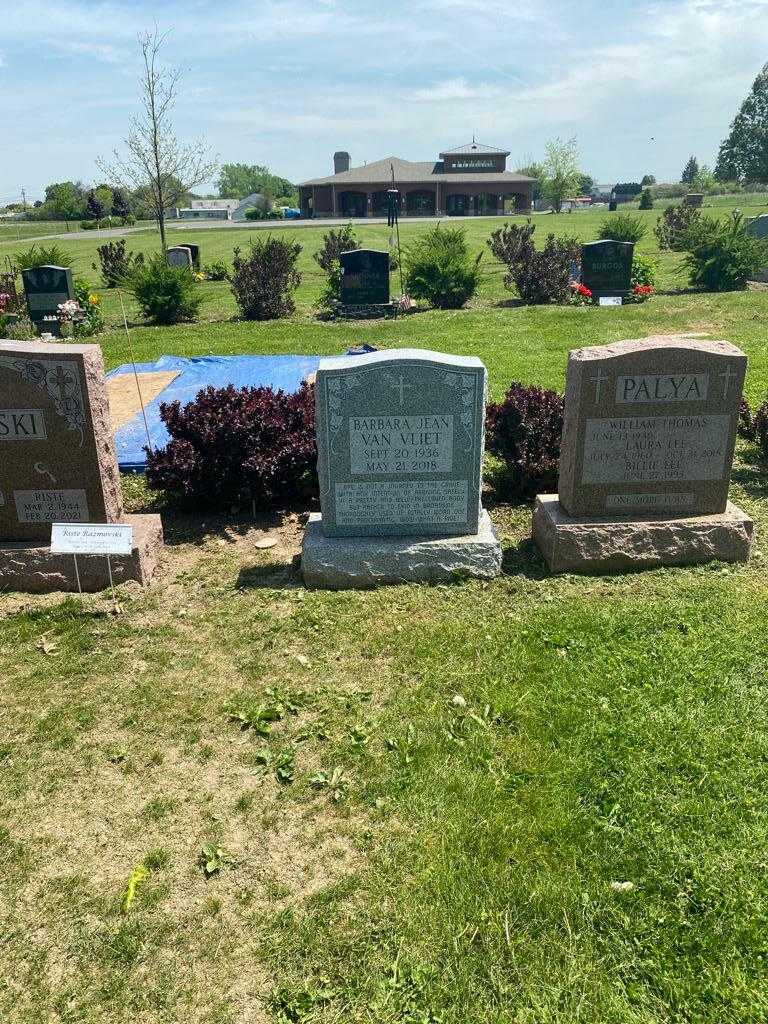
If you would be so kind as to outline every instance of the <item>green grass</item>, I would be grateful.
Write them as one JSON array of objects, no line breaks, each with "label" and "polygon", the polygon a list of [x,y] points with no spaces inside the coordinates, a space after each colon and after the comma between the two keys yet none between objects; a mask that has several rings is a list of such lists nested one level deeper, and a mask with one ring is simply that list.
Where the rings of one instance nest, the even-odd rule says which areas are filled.
[{"label": "green grass", "polygon": [[[167,544],[162,571],[148,590],[121,588],[121,614],[113,615],[108,597],[0,595],[0,765],[0,931],[3,953],[0,1018],[10,1024],[164,1022],[349,1024],[763,1024],[768,1019],[766,839],[768,629],[768,483],[757,450],[740,442],[731,497],[757,521],[756,552],[751,564],[663,570],[594,579],[548,576],[530,541],[529,507],[491,507],[504,547],[504,576],[492,582],[340,593],[306,592],[292,568],[302,531],[295,516],[269,521],[163,513]],[[211,285],[207,322],[171,328],[133,327],[133,345],[142,360],[166,352],[336,352],[359,340],[479,354],[488,366],[494,396],[514,377],[561,388],[569,347],[689,328],[737,342],[750,354],[748,393],[756,401],[768,388],[766,294],[676,295],[675,257],[664,256],[664,293],[645,305],[613,309],[512,308],[497,275],[466,311],[419,313],[391,323],[322,324],[311,311],[319,280],[306,276],[293,319],[268,325],[238,322],[226,286]],[[595,238],[597,214],[537,218],[539,235],[549,227]],[[201,242],[206,260],[223,255],[248,232],[178,232]],[[124,335],[114,328],[101,339],[110,366],[129,357]],[[141,478],[123,484],[131,510],[152,507]],[[322,230],[297,231],[306,272]],[[81,271],[87,271],[95,241],[71,242]],[[467,223],[476,250],[497,221]],[[365,227],[363,242],[385,244],[386,228]],[[127,914],[120,908],[130,878],[141,877]],[[209,878],[202,869],[201,852],[221,850]],[[279,542],[265,551],[253,546],[266,530]],[[144,233],[128,237],[134,249],[153,240]],[[405,239],[423,227],[405,224]]]},{"label": "green grass", "polygon": [[[529,511],[499,507],[493,512],[505,546],[505,576],[494,582],[349,593],[304,592],[289,566],[299,532],[288,523],[279,528],[280,547],[259,553],[248,521],[166,519],[169,545],[163,573],[150,590],[124,592],[122,615],[110,616],[108,598],[15,600],[0,623],[3,787],[1,791],[4,963],[13,985],[0,988],[0,1017],[14,1024],[56,1017],[90,1022],[292,1020],[302,1006],[312,1008],[311,1022],[643,1022],[763,1022],[768,1009],[765,981],[767,728],[766,485],[750,448],[741,446],[732,497],[758,520],[758,548],[751,566],[678,569],[596,579],[548,578],[528,541]],[[149,872],[126,916],[119,908],[128,877],[142,863]],[[220,868],[206,880],[198,862],[205,842],[223,850]],[[131,482],[132,507],[145,503],[141,485]]]},{"label": "green grass", "polygon": [[[126,300],[132,341],[125,337],[117,291],[98,288],[99,274],[93,267],[99,240],[89,236],[63,243],[75,257],[75,271],[89,279],[102,297],[109,328],[99,339],[109,369],[132,358],[147,362],[166,352],[179,355],[260,353],[333,354],[361,341],[384,347],[413,345],[480,356],[488,367],[492,392],[497,397],[513,377],[562,389],[566,355],[570,348],[662,332],[693,330],[724,337],[743,347],[751,359],[746,391],[753,401],[763,397],[768,389],[768,353],[765,346],[766,298],[757,292],[704,295],[687,292],[679,254],[658,252],[652,230],[660,210],[640,212],[649,229],[638,249],[653,254],[660,264],[660,294],[646,304],[614,309],[555,307],[514,307],[503,283],[503,268],[495,264],[485,243],[491,231],[502,223],[501,218],[475,219],[464,222],[473,251],[483,251],[487,274],[478,295],[465,310],[446,312],[424,310],[396,320],[365,323],[328,323],[318,319],[316,307],[324,279],[312,256],[321,243],[325,228],[275,227],[274,232],[296,238],[303,247],[298,263],[304,279],[296,294],[297,311],[289,320],[267,323],[239,321],[235,302],[226,281],[201,284],[207,298],[200,323],[161,328],[142,325],[130,300]],[[250,233],[247,229],[200,230],[172,228],[168,244],[195,241],[201,245],[203,263],[218,259],[230,261],[234,245],[245,246]],[[586,241],[595,238],[606,211],[536,216],[537,237],[541,243],[548,232],[567,233]],[[386,226],[362,226],[356,229],[362,244],[387,248],[389,232]],[[157,235],[149,230],[126,236],[130,250],[151,251],[157,244]],[[405,223],[400,227],[403,245],[429,225]],[[0,255],[15,251],[12,243],[0,243]],[[393,292],[399,287],[397,275],[393,274]]]}]

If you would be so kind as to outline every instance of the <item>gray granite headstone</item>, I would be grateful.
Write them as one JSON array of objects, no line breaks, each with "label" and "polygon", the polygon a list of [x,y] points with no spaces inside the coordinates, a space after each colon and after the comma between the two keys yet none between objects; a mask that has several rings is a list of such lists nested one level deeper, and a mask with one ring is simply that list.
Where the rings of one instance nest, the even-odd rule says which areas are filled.
[{"label": "gray granite headstone", "polygon": [[175,246],[167,248],[166,255],[168,265],[192,270],[193,264],[192,254],[189,247],[185,246]]},{"label": "gray granite headstone", "polygon": [[570,515],[697,515],[722,513],[726,508],[739,409],[747,362],[746,354],[728,342],[658,337],[574,350],[569,353],[559,490],[560,503]]},{"label": "gray granite headstone", "polygon": [[29,316],[38,331],[46,330],[53,333],[58,331],[58,321],[54,324],[44,324],[45,317],[56,317],[59,305],[75,297],[72,273],[71,269],[50,265],[45,265],[22,270],[22,277]]},{"label": "gray granite headstone", "polygon": [[323,359],[316,374],[316,421],[323,532],[327,537],[402,536],[447,536],[478,533],[483,448],[486,369],[478,358],[447,355],[416,348]]},{"label": "gray granite headstone", "polygon": [[631,279],[634,249],[634,243],[609,240],[602,240],[588,243],[582,245],[582,282],[593,294],[596,299],[609,296],[624,297],[629,293],[631,286]]},{"label": "gray granite headstone", "polygon": [[341,302],[345,305],[387,304],[390,298],[389,289],[390,259],[388,252],[375,250],[359,249],[343,253],[339,256],[342,268],[341,291]]},{"label": "gray granite headstone", "polygon": [[757,217],[749,220],[746,226],[747,233],[756,238],[763,239],[768,237],[768,214],[762,214]]}]

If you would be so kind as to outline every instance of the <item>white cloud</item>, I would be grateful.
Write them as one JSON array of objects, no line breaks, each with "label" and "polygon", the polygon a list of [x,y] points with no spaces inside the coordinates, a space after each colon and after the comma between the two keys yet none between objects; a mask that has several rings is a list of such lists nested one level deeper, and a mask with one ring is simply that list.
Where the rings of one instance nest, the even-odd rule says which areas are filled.
[{"label": "white cloud", "polygon": [[449,102],[475,100],[486,100],[500,95],[502,91],[499,87],[483,83],[470,84],[465,78],[455,78],[436,83],[424,88],[419,88],[402,94],[403,99],[418,102],[432,103],[439,102]]},{"label": "white cloud", "polygon": [[[0,165],[0,187],[32,176],[93,177],[93,159],[124,133],[130,108],[136,103],[137,31],[152,25],[156,12],[161,29],[172,29],[164,51],[168,62],[189,67],[176,116],[179,133],[192,139],[203,132],[226,159],[268,163],[285,176],[304,179],[327,169],[334,148],[349,148],[356,163],[393,153],[414,159],[434,158],[443,147],[476,134],[480,141],[539,156],[548,137],[577,135],[587,169],[602,179],[629,179],[638,174],[675,175],[691,151],[709,163],[768,52],[768,0],[624,0],[606,8],[604,1],[526,0],[423,0],[420,6],[401,0],[382,7],[376,0],[167,0],[161,5],[145,0],[18,0],[3,13],[3,56],[18,78],[27,116],[21,120],[0,109],[0,129],[14,158]],[[38,124],[55,118],[61,135],[49,140],[41,162]],[[35,53],[41,46],[59,58],[41,65],[33,59],[28,25],[35,24]],[[92,130],[83,138],[77,112],[91,111]]]}]

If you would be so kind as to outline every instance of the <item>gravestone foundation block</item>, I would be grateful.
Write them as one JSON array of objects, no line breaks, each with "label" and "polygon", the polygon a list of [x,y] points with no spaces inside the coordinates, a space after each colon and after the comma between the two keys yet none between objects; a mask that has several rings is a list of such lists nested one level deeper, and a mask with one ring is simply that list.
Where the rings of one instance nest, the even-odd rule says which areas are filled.
[{"label": "gravestone foundation block", "polygon": [[621,517],[575,517],[568,514],[555,495],[541,495],[537,497],[533,518],[533,537],[552,573],[614,573],[670,565],[685,565],[717,561],[738,563],[749,561],[754,531],[753,521],[730,501],[723,513],[690,517],[633,519]]},{"label": "gravestone foundation block", "polygon": [[487,512],[482,510],[477,533],[446,537],[400,536],[396,537],[329,537],[323,534],[321,513],[312,514],[306,529],[302,553],[302,575],[307,586],[330,589],[364,589],[386,584],[413,582],[448,582],[467,577],[492,578],[500,575],[502,554],[499,540]]}]

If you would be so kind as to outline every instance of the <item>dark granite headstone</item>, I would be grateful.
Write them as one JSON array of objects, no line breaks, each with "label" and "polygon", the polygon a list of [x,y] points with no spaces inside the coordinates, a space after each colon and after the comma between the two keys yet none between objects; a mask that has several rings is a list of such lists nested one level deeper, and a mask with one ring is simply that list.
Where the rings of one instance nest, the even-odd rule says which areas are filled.
[{"label": "dark granite headstone", "polygon": [[200,271],[200,246],[192,243],[185,243],[185,247],[189,249],[191,254],[193,270]]},{"label": "dark granite headstone", "polygon": [[45,317],[56,317],[59,305],[75,297],[72,272],[69,268],[45,265],[40,267],[21,270],[29,316],[38,331],[47,331],[58,334],[58,320],[54,325],[52,321],[44,323]]},{"label": "dark granite headstone", "polygon": [[389,252],[360,249],[340,254],[340,261],[342,266],[341,301],[343,305],[387,304],[390,300],[389,289]]},{"label": "dark granite headstone", "polygon": [[634,246],[633,242],[619,242],[608,239],[584,244],[582,248],[582,283],[592,292],[595,299],[605,296],[625,296],[630,292]]}]

